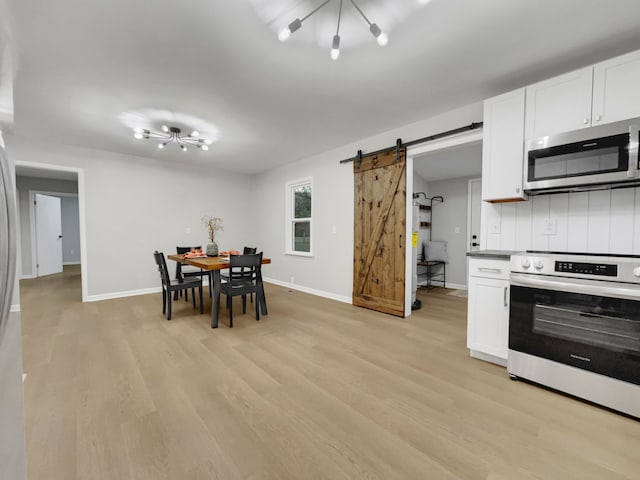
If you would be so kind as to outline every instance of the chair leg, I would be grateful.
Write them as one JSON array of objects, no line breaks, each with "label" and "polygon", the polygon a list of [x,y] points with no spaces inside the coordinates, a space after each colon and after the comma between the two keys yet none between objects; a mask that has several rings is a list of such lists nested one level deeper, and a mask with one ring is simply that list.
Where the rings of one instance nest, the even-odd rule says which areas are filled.
[{"label": "chair leg", "polygon": [[443,288],[447,289],[446,288],[446,263],[443,263]]},{"label": "chair leg", "polygon": [[188,289],[185,289],[184,292],[185,302],[188,302],[189,298],[188,297]]},{"label": "chair leg", "polygon": [[172,314],[172,300],[171,295],[168,295],[168,316],[167,320],[171,320]]},{"label": "chair leg", "polygon": [[232,300],[232,296],[228,294],[227,298],[227,302],[229,314],[229,320],[230,328],[233,328],[233,302],[228,300]]},{"label": "chair leg", "polygon": [[162,292],[163,310],[163,312],[162,310],[163,316],[166,312],[166,306],[167,298],[166,300],[167,294],[168,292],[163,288]]},{"label": "chair leg", "polygon": [[192,293],[192,301],[193,307],[195,310],[196,306],[196,301],[195,288],[193,288],[191,289]]},{"label": "chair leg", "polygon": [[242,295],[242,302],[243,310],[243,314],[246,314],[246,295]]},{"label": "chair leg", "polygon": [[258,295],[256,295],[255,309],[256,317],[256,321],[259,321],[260,319],[260,302],[258,299]]},{"label": "chair leg", "polygon": [[200,284],[199,289],[199,294],[200,308],[200,312],[201,316],[204,312],[203,307],[203,299],[202,288],[202,284]]}]

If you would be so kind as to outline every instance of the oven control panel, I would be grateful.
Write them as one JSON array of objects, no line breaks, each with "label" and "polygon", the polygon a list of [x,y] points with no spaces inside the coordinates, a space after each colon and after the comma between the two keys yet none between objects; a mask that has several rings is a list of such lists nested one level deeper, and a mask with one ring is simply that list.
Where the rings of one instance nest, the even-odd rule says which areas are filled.
[{"label": "oven control panel", "polygon": [[618,266],[614,264],[594,263],[563,261],[555,261],[555,271],[558,272],[605,276],[616,277],[618,274]]}]

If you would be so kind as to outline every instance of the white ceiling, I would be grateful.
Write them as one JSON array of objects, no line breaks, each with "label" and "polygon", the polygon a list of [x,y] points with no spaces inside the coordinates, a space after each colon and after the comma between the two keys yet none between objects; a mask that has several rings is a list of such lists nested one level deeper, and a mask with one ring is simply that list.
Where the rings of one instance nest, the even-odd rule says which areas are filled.
[{"label": "white ceiling", "polygon": [[[15,136],[155,158],[159,162],[187,161],[241,173],[256,173],[440,113],[560,73],[640,47],[640,0],[433,0],[422,6],[419,0],[357,0],[361,8],[390,35],[389,46],[380,49],[349,1],[344,2],[341,57],[334,63],[328,53],[338,1],[334,1],[306,21],[287,43],[278,42],[276,30],[319,4],[321,0],[155,0],[151,1],[111,0],[5,0],[11,12],[0,12],[8,22],[13,43]],[[211,131],[220,137],[209,152],[158,150],[151,142],[135,140],[130,133],[132,124],[151,125],[148,116],[156,118],[155,129],[162,123]]]},{"label": "white ceiling", "polygon": [[429,182],[444,180],[463,177],[475,176],[480,177],[482,170],[482,142],[478,141],[431,152],[418,156],[414,157],[414,164],[413,168],[414,174]]}]

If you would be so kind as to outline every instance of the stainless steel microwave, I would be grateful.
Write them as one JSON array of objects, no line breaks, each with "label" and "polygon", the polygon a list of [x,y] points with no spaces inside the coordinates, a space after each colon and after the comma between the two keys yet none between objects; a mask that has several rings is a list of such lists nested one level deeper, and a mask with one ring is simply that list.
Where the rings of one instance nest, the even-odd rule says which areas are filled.
[{"label": "stainless steel microwave", "polygon": [[526,148],[524,171],[524,190],[530,194],[558,191],[567,191],[640,184],[639,169],[638,145],[640,130],[640,118],[632,119],[529,140]]}]

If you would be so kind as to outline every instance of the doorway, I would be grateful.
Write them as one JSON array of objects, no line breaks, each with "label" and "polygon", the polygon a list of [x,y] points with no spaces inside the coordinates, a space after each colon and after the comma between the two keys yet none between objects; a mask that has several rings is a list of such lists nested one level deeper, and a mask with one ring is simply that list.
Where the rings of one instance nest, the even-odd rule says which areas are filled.
[{"label": "doorway", "polygon": [[[473,242],[478,244],[481,201],[482,139],[482,131],[475,131],[453,137],[446,138],[438,142],[431,142],[412,148],[408,155],[411,161],[411,179],[407,184],[408,200],[414,202],[413,193],[424,192],[427,198],[442,197],[443,201],[432,204],[427,218],[418,217],[414,237],[415,253],[418,258],[425,249],[425,245],[431,240],[445,243],[448,260],[446,264],[446,287],[458,290],[467,290],[467,252],[480,246],[472,246]],[[414,292],[420,282],[419,275],[413,277],[411,287]],[[430,285],[442,285],[442,278],[430,281]],[[423,203],[423,196],[419,196],[417,203]],[[407,224],[413,224],[412,220],[408,217]],[[477,237],[474,242],[473,235]]]},{"label": "doorway", "polygon": [[[18,254],[21,261],[20,279],[28,279],[63,271],[66,275],[67,270],[80,277],[81,300],[86,302],[87,294],[86,237],[84,211],[84,173],[82,169],[30,162],[15,161],[16,186],[19,216],[18,221]],[[59,208],[61,228],[50,224],[51,217],[55,217]],[[39,238],[44,231],[44,236],[55,237],[54,239]],[[39,202],[42,215],[37,215]],[[45,222],[39,226],[39,217]],[[57,228],[59,233],[50,233]]]}]

